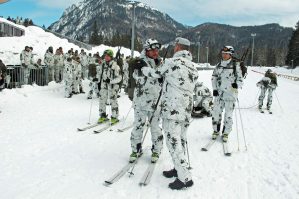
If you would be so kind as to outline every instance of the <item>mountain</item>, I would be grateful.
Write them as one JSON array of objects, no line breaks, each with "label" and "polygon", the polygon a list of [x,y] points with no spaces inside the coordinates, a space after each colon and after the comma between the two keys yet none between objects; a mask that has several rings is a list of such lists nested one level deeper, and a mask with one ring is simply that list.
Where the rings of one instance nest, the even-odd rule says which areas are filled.
[{"label": "mountain", "polygon": [[[199,40],[201,44],[199,62],[207,62],[206,49],[207,45],[209,49],[208,62],[213,64],[217,63],[219,59],[218,55],[220,48],[224,45],[231,45],[235,47],[238,57],[247,47],[251,47],[252,41],[251,33],[256,33],[253,61],[254,65],[266,65],[270,66],[277,65],[284,65],[288,47],[289,40],[294,29],[280,26],[279,24],[269,24],[257,26],[245,26],[237,27],[228,25],[212,23],[206,23],[193,27],[189,27],[185,26],[171,18],[170,16],[142,3],[137,3],[135,11],[135,15],[137,19],[136,26],[136,34],[139,41],[143,42],[148,38],[152,37],[157,39],[163,43],[166,43],[174,39],[178,33],[187,38],[196,45]],[[97,28],[106,41],[111,40],[114,35],[127,35],[126,40],[128,40],[127,48],[129,45],[131,32],[132,14],[133,7],[127,0],[85,0],[67,8],[60,19],[49,27],[51,30],[72,38],[88,42],[94,27],[96,21]],[[193,53],[195,61],[197,61],[198,47],[193,45],[190,51]],[[248,64],[250,64],[251,56],[251,52],[247,55]]]},{"label": "mountain", "polygon": [[[111,39],[113,35],[117,33],[123,35],[131,35],[131,29],[133,7],[127,0],[86,0],[73,5],[66,9],[60,19],[49,27],[50,30],[60,33],[73,38],[80,38],[84,41],[88,41],[91,34],[94,22],[96,21],[98,28],[103,36],[108,39]],[[181,24],[174,20],[168,15],[150,7],[142,3],[138,3],[135,9],[137,37],[143,40],[146,38],[153,37],[159,38],[160,42],[165,42],[169,41],[169,38],[174,38],[177,30],[185,30],[186,28]]]},{"label": "mountain", "polygon": [[[278,24],[269,24],[257,26],[245,26],[237,27],[228,25],[213,23],[205,23],[184,31],[183,36],[195,42],[200,42],[201,46],[200,56],[200,60],[206,60],[206,48],[208,45],[210,53],[210,57],[209,61],[213,60],[214,64],[217,59],[218,54],[220,49],[223,45],[230,45],[235,47],[235,49],[239,54],[240,57],[247,47],[252,47],[253,38],[250,34],[255,33],[256,35],[254,38],[255,42],[254,51],[254,65],[283,65],[285,61],[285,57],[288,49],[288,44],[294,28],[283,27]],[[251,51],[248,56],[248,65],[251,58]]]}]

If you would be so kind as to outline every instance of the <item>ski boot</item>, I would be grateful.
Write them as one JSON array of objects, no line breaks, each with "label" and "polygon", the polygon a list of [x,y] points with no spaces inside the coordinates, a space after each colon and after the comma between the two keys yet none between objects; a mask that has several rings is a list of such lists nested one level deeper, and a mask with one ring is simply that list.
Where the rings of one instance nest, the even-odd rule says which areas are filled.
[{"label": "ski boot", "polygon": [[111,125],[113,125],[119,122],[119,120],[117,118],[111,117],[111,121],[110,119]]},{"label": "ski boot", "polygon": [[181,190],[181,189],[190,187],[194,184],[193,181],[194,180],[190,180],[185,183],[181,181],[177,178],[175,178],[177,179],[173,182],[169,184],[169,188],[175,190],[173,189],[177,190]]},{"label": "ski boot", "polygon": [[167,178],[177,177],[178,175],[177,174],[177,170],[174,168],[168,171],[163,171],[163,176]]},{"label": "ski boot", "polygon": [[159,153],[155,152],[153,152],[151,158],[151,163],[156,163],[158,161],[159,157]]},{"label": "ski boot", "polygon": [[138,158],[142,155],[142,152],[137,153],[139,152],[132,152],[130,156],[129,161],[131,163],[135,162],[137,159]]},{"label": "ski boot", "polygon": [[107,115],[104,113],[100,115],[102,116],[98,119],[98,123],[103,123],[107,121],[108,121]]},{"label": "ski boot", "polygon": [[223,142],[227,142],[228,138],[228,134],[227,133],[223,133],[222,136],[222,140]]},{"label": "ski boot", "polygon": [[214,131],[212,135],[212,140],[216,140],[219,134],[219,132]]}]

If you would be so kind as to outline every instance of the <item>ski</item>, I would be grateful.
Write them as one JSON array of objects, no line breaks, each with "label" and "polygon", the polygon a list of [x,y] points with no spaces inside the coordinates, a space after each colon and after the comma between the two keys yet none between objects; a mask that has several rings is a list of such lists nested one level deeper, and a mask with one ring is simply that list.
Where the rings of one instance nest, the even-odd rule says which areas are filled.
[{"label": "ski", "polygon": [[97,123],[89,125],[88,125],[84,127],[77,128],[79,132],[80,131],[83,131],[93,128],[102,124],[103,123]]},{"label": "ski", "polygon": [[134,166],[135,163],[133,162],[134,163],[129,163],[127,164],[112,176],[110,179],[106,180],[105,179],[104,185],[106,185],[107,186],[112,184],[116,182],[127,173],[130,168]]},{"label": "ski", "polygon": [[94,131],[95,134],[101,133],[102,132],[117,124],[120,122],[118,122],[113,124],[109,124],[109,122],[108,120],[107,122],[104,123],[107,123],[108,121],[108,124],[105,126],[99,129],[95,130]]},{"label": "ski", "polygon": [[216,141],[218,137],[217,138],[213,140],[212,138],[205,146],[200,149],[203,151],[208,151],[211,147]]},{"label": "ski", "polygon": [[133,127],[133,124],[129,125],[129,126],[117,129],[118,132],[123,132]]},{"label": "ski", "polygon": [[231,156],[231,152],[228,151],[228,146],[227,142],[223,142],[222,140],[223,146],[223,151],[225,156]]},{"label": "ski", "polygon": [[156,163],[150,163],[145,172],[139,183],[140,186],[144,186],[148,185],[150,181],[156,165]]}]

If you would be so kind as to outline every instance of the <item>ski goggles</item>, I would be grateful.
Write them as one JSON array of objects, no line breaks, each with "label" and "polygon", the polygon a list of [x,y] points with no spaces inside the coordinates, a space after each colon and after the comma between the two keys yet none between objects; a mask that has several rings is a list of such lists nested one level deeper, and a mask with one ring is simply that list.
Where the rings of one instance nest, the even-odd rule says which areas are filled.
[{"label": "ski goggles", "polygon": [[147,49],[148,50],[154,49],[158,49],[158,51],[161,47],[161,44],[159,43],[153,43],[152,45],[151,43]]},{"label": "ski goggles", "polygon": [[233,54],[233,53],[232,49],[225,47],[223,48],[222,48],[221,52],[223,53],[232,54]]}]

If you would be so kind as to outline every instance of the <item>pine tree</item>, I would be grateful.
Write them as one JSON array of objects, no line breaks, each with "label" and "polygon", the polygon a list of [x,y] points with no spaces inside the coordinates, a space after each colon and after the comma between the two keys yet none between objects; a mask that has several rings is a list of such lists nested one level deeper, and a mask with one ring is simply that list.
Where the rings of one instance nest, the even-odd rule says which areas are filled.
[{"label": "pine tree", "polygon": [[92,30],[92,33],[89,39],[89,44],[99,45],[104,42],[103,41],[103,40],[101,35],[99,35],[98,30],[97,22],[95,20],[94,23]]},{"label": "pine tree", "polygon": [[299,22],[298,20],[296,27],[296,29],[294,30],[289,43],[288,47],[288,51],[286,59],[286,65],[291,66],[291,67],[294,66],[294,67],[299,66],[299,32]]}]

